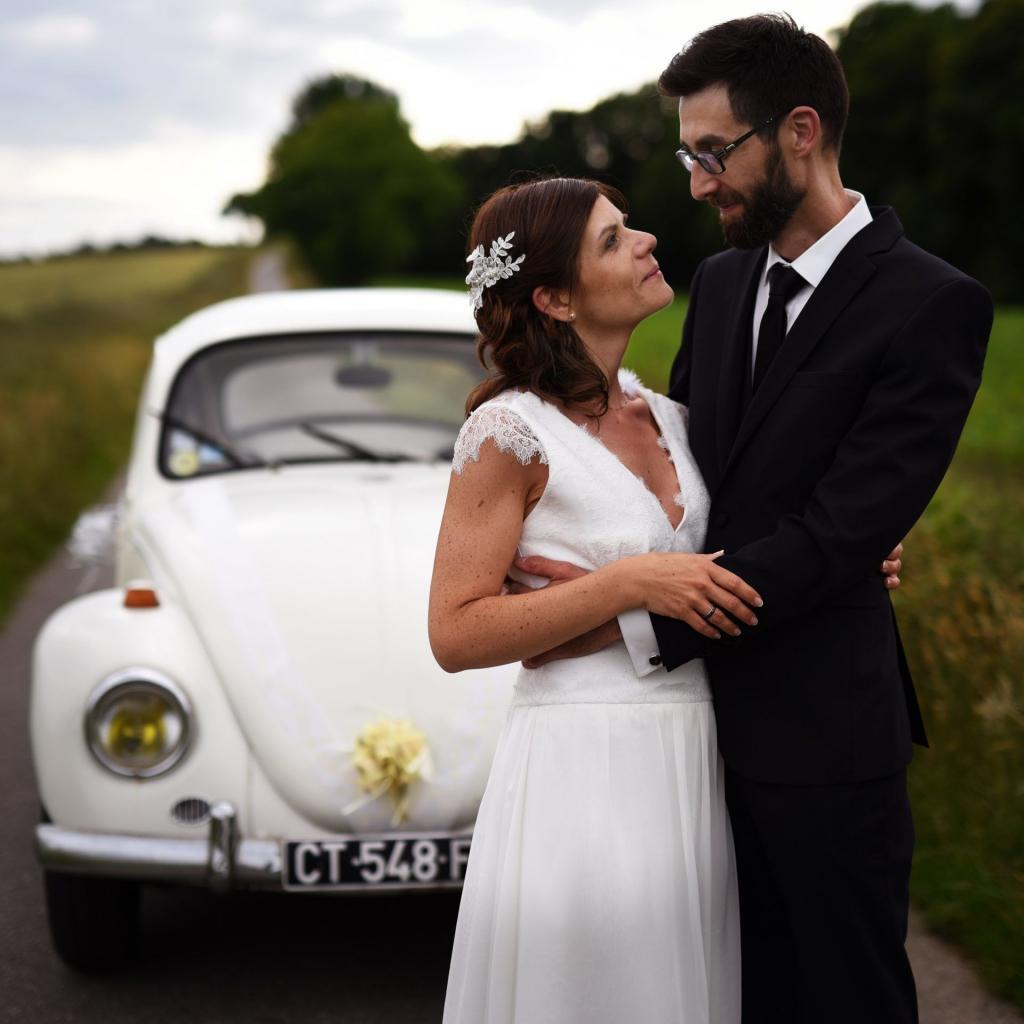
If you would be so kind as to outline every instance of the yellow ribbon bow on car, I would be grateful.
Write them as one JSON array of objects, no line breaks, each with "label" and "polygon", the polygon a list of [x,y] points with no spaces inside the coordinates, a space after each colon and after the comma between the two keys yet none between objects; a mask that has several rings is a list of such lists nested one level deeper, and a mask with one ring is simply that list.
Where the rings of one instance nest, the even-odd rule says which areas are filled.
[{"label": "yellow ribbon bow on car", "polygon": [[399,824],[408,818],[409,788],[414,781],[421,778],[429,780],[432,775],[432,763],[426,737],[411,721],[380,718],[366,725],[356,738],[352,759],[357,775],[360,788],[372,799],[387,794],[393,809],[393,824]]}]

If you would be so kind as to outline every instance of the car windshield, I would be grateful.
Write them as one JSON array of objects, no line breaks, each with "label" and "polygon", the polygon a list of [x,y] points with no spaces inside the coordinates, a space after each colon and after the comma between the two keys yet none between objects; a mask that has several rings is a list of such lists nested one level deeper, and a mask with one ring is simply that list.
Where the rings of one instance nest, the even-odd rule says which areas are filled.
[{"label": "car windshield", "polygon": [[216,345],[195,355],[177,374],[163,418],[159,466],[166,476],[177,478],[284,463],[330,461],[430,461],[451,458],[453,444],[464,418],[464,404],[469,391],[482,379],[483,371],[476,359],[472,336],[419,333],[348,332],[239,340]]}]

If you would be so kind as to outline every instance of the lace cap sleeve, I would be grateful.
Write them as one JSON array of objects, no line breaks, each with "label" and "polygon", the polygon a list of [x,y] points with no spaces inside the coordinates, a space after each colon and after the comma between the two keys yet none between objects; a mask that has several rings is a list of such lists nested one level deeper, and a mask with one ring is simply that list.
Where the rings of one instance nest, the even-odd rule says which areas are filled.
[{"label": "lace cap sleeve", "polygon": [[618,378],[621,389],[626,397],[633,398],[642,394],[649,403],[657,403],[681,417],[684,428],[688,427],[689,413],[688,407],[679,403],[665,395],[650,391],[643,383],[636,373],[629,369],[623,367],[618,370]]},{"label": "lace cap sleeve", "polygon": [[527,465],[536,457],[543,465],[548,463],[547,454],[532,428],[520,414],[506,404],[492,401],[481,406],[472,413],[463,426],[455,443],[452,470],[461,475],[468,460],[478,461],[483,443],[490,438],[501,452],[511,452],[522,465]]}]

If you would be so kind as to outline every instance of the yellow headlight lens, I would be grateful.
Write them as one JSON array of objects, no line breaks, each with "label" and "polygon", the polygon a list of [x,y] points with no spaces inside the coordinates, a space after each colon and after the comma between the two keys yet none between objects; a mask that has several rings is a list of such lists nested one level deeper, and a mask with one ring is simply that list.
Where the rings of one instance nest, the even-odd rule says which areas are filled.
[{"label": "yellow headlight lens", "polygon": [[124,698],[106,723],[105,745],[112,755],[124,762],[152,763],[160,759],[166,750],[167,727],[165,723],[165,716],[169,710],[164,702],[155,697]]},{"label": "yellow headlight lens", "polygon": [[186,696],[169,680],[155,674],[123,673],[105,681],[94,693],[86,712],[86,735],[91,751],[104,767],[118,774],[140,777],[157,775],[171,768],[184,754],[190,740],[191,714]]}]

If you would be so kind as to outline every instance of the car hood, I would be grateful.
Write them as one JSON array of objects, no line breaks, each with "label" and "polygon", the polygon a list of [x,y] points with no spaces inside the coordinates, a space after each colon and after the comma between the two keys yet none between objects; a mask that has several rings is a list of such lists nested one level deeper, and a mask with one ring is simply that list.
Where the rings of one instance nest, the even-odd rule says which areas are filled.
[{"label": "car hood", "polygon": [[427,641],[427,608],[433,556],[449,474],[446,465],[357,466],[349,464],[234,473],[187,482],[132,510],[129,528],[161,590],[186,607],[210,655],[257,761],[277,792],[298,813],[319,827],[339,831],[367,831],[395,825],[393,791],[376,797],[361,790],[352,760],[357,740],[370,724],[384,720],[383,732],[406,720],[425,737],[433,770],[410,786],[406,828],[461,828],[473,822],[517,669],[513,666],[449,675],[436,666]]}]

